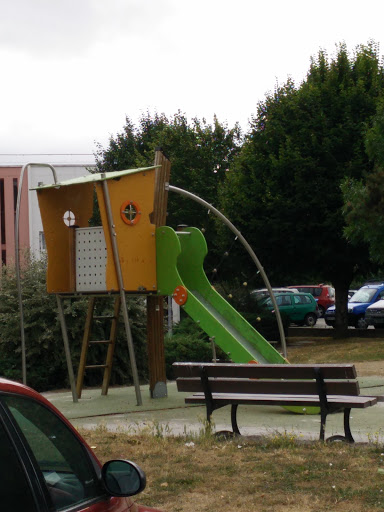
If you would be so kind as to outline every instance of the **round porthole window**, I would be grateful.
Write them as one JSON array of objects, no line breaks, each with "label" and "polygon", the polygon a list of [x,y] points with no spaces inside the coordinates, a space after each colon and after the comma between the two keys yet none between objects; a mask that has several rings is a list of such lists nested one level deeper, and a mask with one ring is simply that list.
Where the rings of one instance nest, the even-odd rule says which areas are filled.
[{"label": "round porthole window", "polygon": [[63,216],[63,220],[66,226],[69,227],[75,225],[76,221],[76,219],[74,213],[70,210],[69,210],[65,212]]},{"label": "round porthole window", "polygon": [[131,226],[137,224],[139,221],[141,216],[141,212],[138,204],[135,201],[129,200],[122,204],[120,210],[120,214],[122,219],[126,224]]}]

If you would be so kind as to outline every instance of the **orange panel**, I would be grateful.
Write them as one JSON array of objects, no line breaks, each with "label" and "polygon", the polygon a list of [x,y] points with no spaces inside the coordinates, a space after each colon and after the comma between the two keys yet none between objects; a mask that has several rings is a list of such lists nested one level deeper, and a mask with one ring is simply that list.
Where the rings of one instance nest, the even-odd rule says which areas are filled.
[{"label": "orange panel", "polygon": [[[109,192],[113,219],[115,228],[124,285],[124,289],[129,292],[155,291],[157,287],[156,272],[156,258],[155,227],[150,220],[150,215],[153,211],[154,199],[155,169],[131,175],[123,176],[118,180],[106,180]],[[117,290],[118,286],[108,226],[108,222],[103,193],[103,183],[97,183],[96,188],[107,248],[107,260],[106,279],[108,291]],[[126,219],[123,220],[122,211],[125,211]],[[127,218],[135,222],[127,222]]]},{"label": "orange panel", "polygon": [[47,293],[63,293],[75,291],[73,277],[75,271],[74,267],[72,228],[68,225],[73,224],[79,227],[88,227],[93,211],[93,193],[94,187],[92,183],[88,183],[57,188],[39,189],[37,193],[45,237],[48,256],[47,285]]},{"label": "orange panel", "polygon": [[180,285],[175,288],[173,295],[173,298],[177,305],[183,305],[187,302],[188,298],[188,290],[183,286]]}]

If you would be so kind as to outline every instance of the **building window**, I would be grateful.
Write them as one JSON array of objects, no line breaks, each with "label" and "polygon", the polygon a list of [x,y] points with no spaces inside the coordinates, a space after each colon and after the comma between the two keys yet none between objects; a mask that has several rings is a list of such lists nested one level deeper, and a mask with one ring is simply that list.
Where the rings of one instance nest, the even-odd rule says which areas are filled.
[{"label": "building window", "polygon": [[39,231],[39,248],[40,254],[46,252],[46,243],[45,236],[43,231]]}]

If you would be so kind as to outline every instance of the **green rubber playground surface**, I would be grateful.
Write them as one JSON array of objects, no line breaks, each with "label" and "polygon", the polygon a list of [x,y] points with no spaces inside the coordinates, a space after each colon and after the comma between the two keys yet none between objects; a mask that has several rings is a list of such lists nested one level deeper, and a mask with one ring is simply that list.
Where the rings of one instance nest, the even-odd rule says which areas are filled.
[{"label": "green rubber playground surface", "polygon": [[[197,433],[205,428],[205,406],[186,406],[183,399],[187,394],[177,392],[176,382],[167,382],[168,397],[155,399],[150,398],[148,385],[141,386],[142,406],[137,406],[134,387],[111,387],[107,396],[101,396],[101,389],[85,389],[81,399],[73,404],[71,391],[42,393],[50,401],[78,428],[92,429],[102,426],[112,431],[128,431],[133,433],[144,430],[156,433],[161,432],[165,434],[182,435],[189,433]],[[273,435],[279,432],[293,433],[296,437],[306,439],[318,439],[320,417],[316,415],[302,415],[290,413],[279,407],[265,406],[245,406],[238,409],[238,421],[240,429],[244,435],[254,436],[263,435]],[[351,428],[356,442],[384,441],[384,401],[364,410],[351,410]],[[359,380],[362,395],[384,395],[384,377],[364,377]],[[214,430],[230,430],[230,407],[225,407],[213,413]],[[327,416],[326,437],[343,432],[343,415],[339,413]]]}]

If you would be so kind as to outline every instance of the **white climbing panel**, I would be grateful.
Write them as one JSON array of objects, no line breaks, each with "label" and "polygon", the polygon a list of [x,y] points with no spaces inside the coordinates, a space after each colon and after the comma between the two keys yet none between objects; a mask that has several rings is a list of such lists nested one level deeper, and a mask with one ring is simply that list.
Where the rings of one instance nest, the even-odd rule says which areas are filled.
[{"label": "white climbing panel", "polygon": [[102,227],[94,227],[90,228],[76,228],[76,291],[81,292],[106,291],[106,271],[107,255],[106,244],[104,234]]}]

